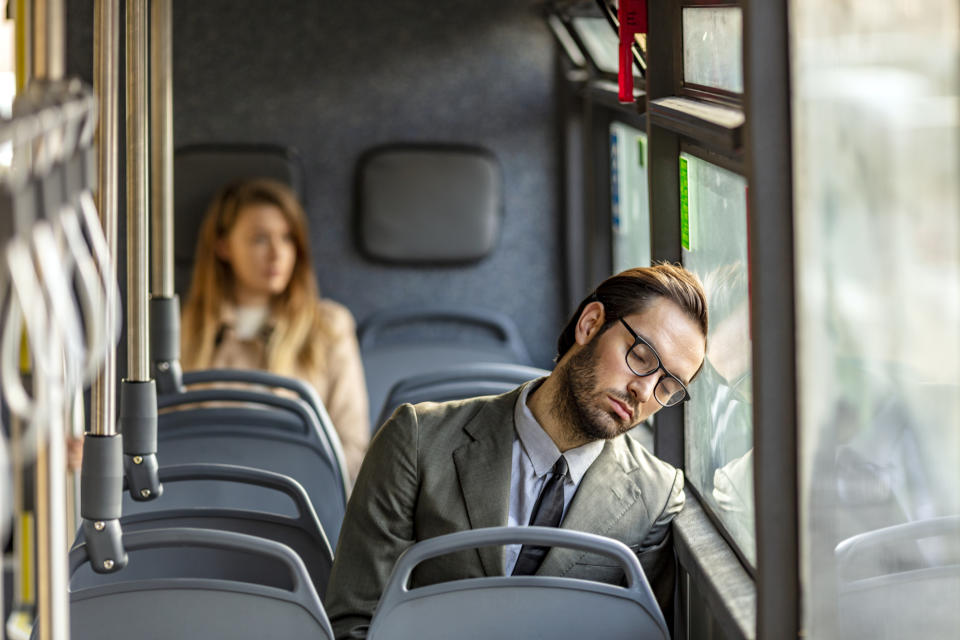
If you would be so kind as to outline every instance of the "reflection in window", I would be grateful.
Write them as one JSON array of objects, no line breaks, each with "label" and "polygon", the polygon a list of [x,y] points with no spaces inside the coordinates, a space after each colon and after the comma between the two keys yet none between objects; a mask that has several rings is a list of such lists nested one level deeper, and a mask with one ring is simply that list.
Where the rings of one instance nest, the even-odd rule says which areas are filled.
[{"label": "reflection in window", "polygon": [[[581,16],[572,18],[572,25],[590,57],[600,71],[617,75],[619,68],[619,40],[617,34],[606,19],[602,17],[585,17]],[[637,75],[636,65],[633,74]]]},{"label": "reflection in window", "polygon": [[888,3],[880,13],[872,3],[847,0],[814,0],[791,4],[791,23],[798,343],[803,624],[809,637],[954,638],[960,625],[960,268],[960,108],[960,14],[956,0],[931,0],[920,10],[911,2]]},{"label": "reflection in window", "polygon": [[684,82],[722,89],[736,93],[743,93],[742,48],[742,18],[741,9],[736,7],[706,8],[702,7],[687,7],[682,11]]},{"label": "reflection in window", "polygon": [[648,266],[651,260],[650,243],[650,226],[647,171],[646,133],[617,121],[610,126],[613,257],[614,274],[636,266]]},{"label": "reflection in window", "polygon": [[681,157],[681,205],[685,234],[683,264],[701,278],[707,297],[710,320],[706,363],[690,389],[691,398],[685,409],[686,470],[688,482],[693,485],[713,512],[717,514],[748,561],[754,562],[755,552],[752,450],[751,345],[750,341],[746,209],[746,180],[741,176],[685,153]]}]

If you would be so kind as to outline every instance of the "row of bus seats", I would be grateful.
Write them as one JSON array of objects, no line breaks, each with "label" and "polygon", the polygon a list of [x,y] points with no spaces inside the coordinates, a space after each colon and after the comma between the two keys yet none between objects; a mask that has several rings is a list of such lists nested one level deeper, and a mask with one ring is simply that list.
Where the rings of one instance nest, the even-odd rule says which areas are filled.
[{"label": "row of bus seats", "polygon": [[[496,157],[485,149],[460,145],[420,145],[387,145],[371,149],[360,158],[357,171],[358,200],[356,211],[361,251],[371,259],[407,268],[467,265],[487,257],[496,247],[504,214],[502,172]],[[400,403],[415,399],[404,397],[403,385],[423,374],[445,373],[436,379],[442,385],[445,377],[459,379],[460,393],[438,389],[435,396],[425,393],[427,380],[417,379],[421,391],[416,400],[448,400],[501,391],[547,372],[509,370],[516,365],[533,365],[516,324],[505,314],[486,308],[433,305],[384,309],[366,319],[357,331],[365,368],[372,428],[376,430]],[[486,362],[486,369],[472,369],[468,375],[460,367]]]},{"label": "row of bus seats", "polygon": [[[308,384],[263,372],[216,370],[185,373],[182,380],[186,388],[168,389],[158,396],[158,481],[155,500],[143,501],[132,486],[122,505],[123,546],[129,561],[121,571],[109,571],[93,562],[103,556],[96,529],[81,532],[70,554],[70,609],[72,638],[123,638],[135,632],[154,637],[333,637],[322,603],[346,502],[347,483],[338,439],[320,399]],[[616,541],[571,531],[507,528],[465,532],[416,544],[400,559],[370,629],[370,638],[500,637],[519,634],[571,638],[598,634],[609,637],[667,638],[666,627],[635,555]],[[373,415],[383,418],[400,402],[451,399],[504,391],[547,371],[532,367],[518,333],[508,318],[485,311],[422,310],[387,312],[361,326],[360,341],[371,377]],[[620,561],[627,575],[627,588],[545,577],[474,579],[409,590],[408,582],[415,565],[428,558],[464,548],[520,542],[589,549]],[[202,155],[214,160],[208,171],[197,171],[197,154],[182,154],[195,164],[193,172],[178,172],[178,190],[198,178],[216,186],[230,178],[266,173],[282,179],[297,171],[260,171],[255,157],[267,153],[280,168],[294,155],[271,148],[202,149]],[[383,337],[397,326],[435,321],[477,325],[495,336],[489,349],[469,340],[431,340],[432,331],[391,342]],[[225,168],[231,175],[212,175]]]}]

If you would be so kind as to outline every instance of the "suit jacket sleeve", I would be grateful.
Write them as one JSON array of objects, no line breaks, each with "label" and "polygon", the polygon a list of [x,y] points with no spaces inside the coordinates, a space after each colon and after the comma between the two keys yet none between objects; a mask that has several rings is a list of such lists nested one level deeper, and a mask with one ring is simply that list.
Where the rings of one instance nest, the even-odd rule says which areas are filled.
[{"label": "suit jacket sleeve", "polygon": [[414,543],[413,518],[418,486],[418,425],[416,413],[411,405],[402,405],[382,427],[373,441],[364,461],[346,511],[327,591],[326,607],[337,639],[346,638],[353,627],[368,624],[399,555]]},{"label": "suit jacket sleeve", "polygon": [[642,542],[638,553],[638,557],[660,607],[670,626],[676,575],[676,565],[672,542],[672,520],[682,510],[685,500],[683,488],[684,480],[682,471],[676,470],[673,484],[659,514]]}]

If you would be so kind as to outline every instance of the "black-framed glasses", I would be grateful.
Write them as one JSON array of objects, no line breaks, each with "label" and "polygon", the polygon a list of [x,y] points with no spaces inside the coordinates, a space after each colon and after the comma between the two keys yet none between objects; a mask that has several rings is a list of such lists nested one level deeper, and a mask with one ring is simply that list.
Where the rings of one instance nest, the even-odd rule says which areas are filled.
[{"label": "black-framed glasses", "polygon": [[664,374],[657,382],[654,388],[654,397],[661,406],[668,407],[678,404],[689,398],[689,394],[685,385],[662,365],[662,361],[654,348],[628,325],[624,319],[620,317],[620,321],[634,339],[633,343],[626,353],[625,358],[627,365],[634,374],[640,377],[645,377],[662,370]]}]

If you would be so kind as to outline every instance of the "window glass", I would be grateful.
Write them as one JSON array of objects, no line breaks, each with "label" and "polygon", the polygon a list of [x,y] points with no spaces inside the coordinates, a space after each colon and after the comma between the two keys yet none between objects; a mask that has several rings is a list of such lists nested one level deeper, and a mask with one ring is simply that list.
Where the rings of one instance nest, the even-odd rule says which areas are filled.
[{"label": "window glass", "polygon": [[683,152],[680,162],[683,264],[701,278],[707,297],[710,322],[706,360],[700,374],[690,387],[690,400],[685,406],[686,480],[694,486],[709,507],[721,520],[749,562],[755,562],[755,551],[752,450],[751,342],[750,338],[747,240],[746,181],[743,177]]},{"label": "window glass", "polygon": [[793,152],[797,281],[802,596],[803,626],[809,638],[954,638],[960,625],[960,350],[960,33],[960,7],[955,0],[930,0],[921,9],[910,1],[887,3],[882,12],[872,3],[850,0],[811,0],[790,3]]},{"label": "window glass", "polygon": [[614,74],[618,74],[619,64],[619,42],[618,37],[608,21],[602,17],[581,17],[572,18],[572,25],[594,63],[601,71]]},{"label": "window glass", "polygon": [[682,10],[684,82],[722,89],[737,93],[743,93],[742,48],[742,18],[741,9],[737,7],[708,8],[704,7],[687,7]]},{"label": "window glass", "polygon": [[615,121],[610,127],[613,258],[614,273],[638,266],[648,266],[651,260],[650,245],[650,228],[647,169],[646,133],[642,131]]}]

